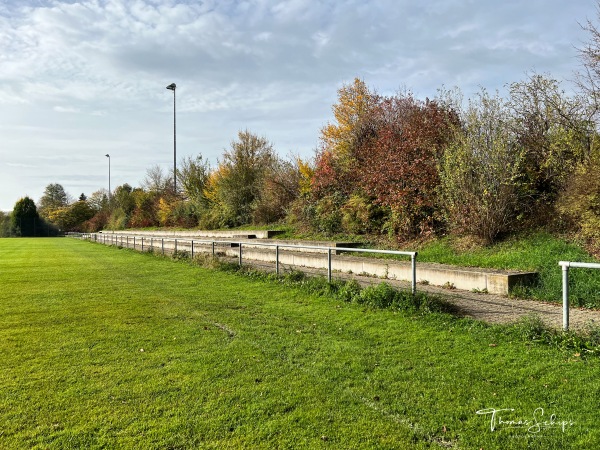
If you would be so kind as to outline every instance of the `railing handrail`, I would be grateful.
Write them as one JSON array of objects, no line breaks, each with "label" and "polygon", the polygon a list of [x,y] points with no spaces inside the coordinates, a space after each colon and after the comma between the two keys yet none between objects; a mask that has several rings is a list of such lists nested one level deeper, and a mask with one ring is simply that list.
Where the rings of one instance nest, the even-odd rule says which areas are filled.
[{"label": "railing handrail", "polygon": [[[331,252],[349,252],[368,253],[410,256],[411,260],[412,277],[411,284],[413,295],[416,291],[416,259],[419,252],[413,251],[407,251],[385,250],[344,247],[338,247],[277,243],[273,243],[232,240],[199,239],[158,236],[145,236],[128,234],[124,235],[116,233],[110,233],[110,241],[115,242],[124,237],[133,239],[140,238],[160,239],[163,243],[171,241],[189,242],[193,244],[237,244],[240,249],[239,256],[240,266],[242,262],[242,246],[263,247],[271,247],[276,249],[276,263],[277,273],[279,268],[278,253],[280,248],[319,250],[327,253],[328,257],[328,278],[331,282]],[[81,237],[90,238],[94,235],[104,236],[105,240],[108,235],[99,233],[83,233]]]},{"label": "railing handrail", "polygon": [[563,330],[567,331],[569,327],[569,287],[568,272],[571,267],[576,268],[581,268],[600,269],[600,263],[570,262],[572,261],[559,261],[558,265],[562,267],[562,289],[563,311]]},{"label": "railing handrail", "polygon": [[579,262],[563,261],[559,261],[559,265],[563,267],[585,268],[600,269],[600,263],[591,263]]}]

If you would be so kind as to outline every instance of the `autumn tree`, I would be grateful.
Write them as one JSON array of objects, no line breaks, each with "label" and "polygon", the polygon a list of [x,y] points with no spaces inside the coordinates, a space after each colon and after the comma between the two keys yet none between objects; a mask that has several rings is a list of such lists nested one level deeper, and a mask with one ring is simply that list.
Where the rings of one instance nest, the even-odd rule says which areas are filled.
[{"label": "autumn tree", "polygon": [[313,191],[317,196],[322,197],[328,194],[344,193],[349,195],[348,188],[355,182],[356,166],[355,151],[357,142],[360,138],[359,133],[365,129],[364,123],[370,116],[376,100],[375,94],[370,92],[364,81],[357,78],[350,84],[344,84],[338,91],[338,101],[332,106],[335,121],[326,125],[321,131],[319,153],[317,157],[315,172],[313,179]]},{"label": "autumn tree", "polygon": [[136,228],[140,228],[156,226],[159,224],[157,216],[157,206],[161,198],[156,193],[150,192],[140,188],[136,188],[131,191],[131,198],[133,201],[133,208],[129,215],[128,226]]},{"label": "autumn tree", "polygon": [[84,231],[84,226],[83,224],[94,216],[94,211],[85,200],[80,200],[65,207],[56,209],[50,213],[49,220],[56,225],[63,231]]},{"label": "autumn tree", "polygon": [[373,202],[388,209],[390,214],[384,225],[389,234],[396,235],[413,236],[433,231],[437,221],[439,176],[438,165],[445,148],[452,139],[452,131],[458,122],[456,114],[451,110],[446,110],[434,101],[427,100],[423,102],[417,100],[409,93],[388,97],[378,97],[369,123],[367,132],[357,147],[356,154],[359,170],[359,182],[364,192],[373,198]]},{"label": "autumn tree", "polygon": [[236,226],[251,223],[255,206],[260,199],[261,188],[265,178],[272,171],[276,158],[272,145],[266,138],[257,136],[247,130],[238,132],[238,139],[231,142],[231,148],[225,152],[217,170],[213,172],[207,181],[205,196],[211,203],[211,215],[210,224],[214,226]]},{"label": "autumn tree", "polygon": [[38,205],[39,214],[43,217],[49,217],[52,211],[61,208],[66,207],[69,203],[69,197],[61,184],[53,183],[46,186],[44,193],[40,199]]},{"label": "autumn tree", "polygon": [[96,232],[105,228],[108,223],[110,216],[108,191],[106,189],[102,189],[93,192],[85,201],[94,213],[93,217],[84,222],[81,229],[86,232]]},{"label": "autumn tree", "polygon": [[377,232],[384,228],[391,234],[413,235],[430,231],[434,228],[437,188],[439,183],[438,164],[444,147],[452,135],[449,131],[452,123],[457,121],[456,114],[433,101],[417,102],[409,92],[387,97],[372,94],[360,80],[355,80],[354,84],[340,88],[338,102],[334,107],[335,124],[329,124],[322,130],[321,145],[312,182],[312,223],[319,230],[329,232],[341,230],[358,233]]},{"label": "autumn tree", "polygon": [[323,149],[341,158],[351,158],[352,148],[355,142],[359,124],[364,117],[369,115],[375,102],[375,96],[369,89],[362,79],[355,78],[353,82],[349,84],[344,84],[338,91],[338,101],[332,108],[335,120],[335,123],[328,123],[321,131],[321,140]]},{"label": "autumn tree", "polygon": [[[362,80],[356,78],[352,83],[343,85],[338,91],[338,99],[332,108],[335,121],[326,125],[321,131],[320,143],[311,180],[311,196],[305,199],[304,207],[297,216],[301,216],[317,230],[328,233],[334,233],[342,229],[343,216],[342,211],[343,207],[355,193],[360,169],[356,157],[356,150],[371,116],[377,98]],[[351,211],[348,217],[353,216]]]},{"label": "autumn tree", "polygon": [[127,227],[130,216],[135,207],[135,200],[132,194],[133,188],[128,184],[126,183],[119,186],[114,190],[110,200],[111,206],[111,211],[109,220],[107,226],[112,229],[122,229]]},{"label": "autumn tree", "polygon": [[252,221],[254,223],[266,224],[276,222],[286,217],[293,203],[299,197],[303,175],[301,167],[302,162],[298,157],[293,157],[287,160],[274,156],[271,166],[262,178],[262,182],[259,188],[259,194],[254,206]]}]

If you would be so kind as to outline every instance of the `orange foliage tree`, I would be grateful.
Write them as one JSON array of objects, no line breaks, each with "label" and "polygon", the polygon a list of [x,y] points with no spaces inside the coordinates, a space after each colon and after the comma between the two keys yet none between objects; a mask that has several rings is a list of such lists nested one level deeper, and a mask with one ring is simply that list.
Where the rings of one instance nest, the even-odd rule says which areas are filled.
[{"label": "orange foliage tree", "polygon": [[395,233],[421,234],[433,231],[437,220],[436,213],[438,205],[439,161],[447,144],[453,136],[451,130],[459,123],[456,114],[442,108],[434,101],[418,101],[409,94],[404,96],[380,97],[371,117],[367,137],[356,147],[356,160],[358,164],[359,184],[366,193],[373,197],[375,203],[385,207],[391,212],[387,224],[388,231]]},{"label": "orange foliage tree", "polygon": [[338,92],[338,102],[333,108],[336,122],[323,128],[321,135],[321,148],[317,158],[311,186],[312,224],[322,231],[376,232],[387,231],[391,234],[416,235],[430,232],[435,228],[437,219],[436,209],[438,201],[439,163],[444,148],[454,135],[452,131],[459,123],[457,114],[433,101],[417,101],[410,93],[386,97],[370,92],[361,80],[356,79],[352,84],[343,86]]}]

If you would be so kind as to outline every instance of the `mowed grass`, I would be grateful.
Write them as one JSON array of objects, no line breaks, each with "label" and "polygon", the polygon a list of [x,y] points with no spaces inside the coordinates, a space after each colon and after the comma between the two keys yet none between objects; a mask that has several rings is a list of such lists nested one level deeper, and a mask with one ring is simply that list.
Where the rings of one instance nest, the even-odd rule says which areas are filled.
[{"label": "mowed grass", "polygon": [[[310,296],[298,289],[88,242],[58,239],[0,239],[0,448],[290,448],[373,449],[435,448],[494,449],[517,448],[598,448],[600,441],[598,401],[600,397],[600,358],[527,342],[514,330],[441,315],[408,316],[389,310],[374,310],[330,298]],[[490,408],[515,410],[498,412],[494,432],[490,416],[476,413]]]}]

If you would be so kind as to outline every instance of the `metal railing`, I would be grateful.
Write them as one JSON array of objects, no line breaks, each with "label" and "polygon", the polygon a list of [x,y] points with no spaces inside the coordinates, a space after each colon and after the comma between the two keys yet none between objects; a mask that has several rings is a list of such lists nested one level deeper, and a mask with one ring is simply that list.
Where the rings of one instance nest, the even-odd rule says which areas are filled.
[{"label": "metal railing", "polygon": [[585,263],[579,262],[559,261],[559,264],[562,268],[562,288],[563,310],[563,330],[568,332],[569,326],[569,279],[568,275],[570,267],[577,268],[581,268],[600,269],[600,263]]},{"label": "metal railing", "polygon": [[191,250],[191,259],[195,257],[195,245],[206,245],[211,247],[212,257],[216,256],[216,246],[238,247],[238,263],[242,267],[243,259],[243,247],[260,247],[275,248],[275,272],[280,275],[280,249],[299,250],[314,250],[327,254],[327,281],[332,282],[332,254],[339,252],[350,252],[409,256],[411,260],[411,291],[415,295],[417,282],[416,272],[417,252],[338,247],[308,246],[291,244],[255,242],[245,244],[241,241],[188,239],[149,237],[127,235],[90,233],[84,233],[76,237],[110,245],[117,245],[123,247],[137,249],[138,247],[143,251],[155,251],[160,241],[160,251],[164,255],[166,250],[165,243],[173,242],[173,254],[178,252],[178,243],[185,243]]}]

